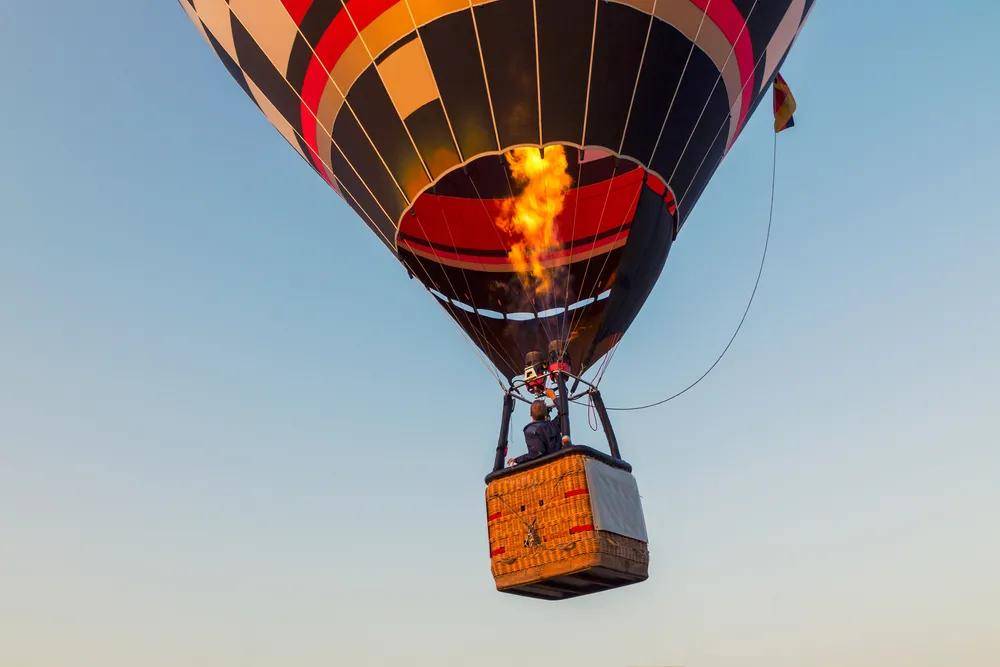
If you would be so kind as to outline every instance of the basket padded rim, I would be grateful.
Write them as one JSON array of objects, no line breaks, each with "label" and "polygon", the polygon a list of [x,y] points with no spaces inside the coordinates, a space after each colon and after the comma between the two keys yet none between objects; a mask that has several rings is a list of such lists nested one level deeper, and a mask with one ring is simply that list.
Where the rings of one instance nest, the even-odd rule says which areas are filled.
[{"label": "basket padded rim", "polygon": [[609,455],[587,446],[579,445],[573,445],[553,453],[542,456],[522,464],[494,471],[485,477],[486,484],[501,478],[510,476],[536,468],[568,455],[577,454],[582,454],[613,467],[621,469],[629,473],[632,473],[632,466],[623,460],[614,458]]}]

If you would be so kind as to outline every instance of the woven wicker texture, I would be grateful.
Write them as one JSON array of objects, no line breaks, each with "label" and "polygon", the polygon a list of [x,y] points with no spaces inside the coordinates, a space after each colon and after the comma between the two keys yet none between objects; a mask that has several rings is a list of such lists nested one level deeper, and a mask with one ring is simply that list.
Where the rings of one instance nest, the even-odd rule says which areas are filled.
[{"label": "woven wicker texture", "polygon": [[542,466],[495,480],[487,486],[486,497],[489,539],[492,572],[499,586],[534,578],[532,570],[547,578],[604,563],[621,562],[623,567],[644,569],[649,560],[645,543],[616,535],[595,531],[585,468],[586,456],[579,454],[562,457]]}]

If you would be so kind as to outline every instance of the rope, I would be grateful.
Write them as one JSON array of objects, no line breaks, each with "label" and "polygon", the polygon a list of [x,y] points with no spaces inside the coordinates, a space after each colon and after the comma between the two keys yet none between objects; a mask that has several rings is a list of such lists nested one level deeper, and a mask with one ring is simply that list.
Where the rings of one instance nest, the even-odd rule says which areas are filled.
[{"label": "rope", "polygon": [[596,410],[592,396],[591,395],[588,405],[587,416],[588,426],[593,432],[597,432],[599,424],[597,419]]},{"label": "rope", "polygon": [[738,336],[750,310],[759,286],[765,265],[773,221],[776,175],[777,143],[777,134],[775,132],[773,146],[769,214],[764,246],[757,275],[749,298],[740,320],[732,335],[722,351],[714,361],[701,376],[680,391],[664,399],[643,405],[627,407],[608,407],[608,411],[636,411],[655,407],[674,400],[692,389],[708,376],[723,359]]},{"label": "rope", "polygon": [[605,372],[609,368],[614,356],[624,337],[622,333],[615,342],[610,351],[606,354],[605,359],[602,363],[598,373],[595,377],[593,383],[595,387],[599,387],[600,383],[603,379]]}]

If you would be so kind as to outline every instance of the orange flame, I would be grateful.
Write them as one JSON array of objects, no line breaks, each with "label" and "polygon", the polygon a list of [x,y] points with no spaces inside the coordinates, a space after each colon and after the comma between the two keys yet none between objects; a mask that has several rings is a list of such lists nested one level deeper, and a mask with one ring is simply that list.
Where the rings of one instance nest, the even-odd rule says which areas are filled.
[{"label": "orange flame", "polygon": [[572,178],[567,172],[568,164],[563,146],[555,145],[541,149],[532,147],[515,149],[505,154],[511,173],[521,192],[504,202],[501,217],[497,219],[497,225],[516,239],[508,254],[512,266],[526,288],[532,288],[536,294],[545,294],[553,287],[553,279],[544,262],[544,256],[559,247],[554,221],[563,209],[566,194],[572,183]]}]

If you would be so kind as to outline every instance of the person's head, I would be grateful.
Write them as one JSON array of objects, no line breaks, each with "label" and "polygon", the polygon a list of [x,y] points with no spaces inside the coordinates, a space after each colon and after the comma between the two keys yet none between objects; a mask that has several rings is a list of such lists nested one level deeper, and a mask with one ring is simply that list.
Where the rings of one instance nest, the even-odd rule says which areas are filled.
[{"label": "person's head", "polygon": [[544,399],[538,399],[532,402],[530,410],[530,414],[533,421],[540,421],[548,419],[549,409]]}]

